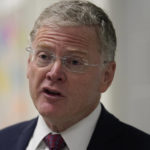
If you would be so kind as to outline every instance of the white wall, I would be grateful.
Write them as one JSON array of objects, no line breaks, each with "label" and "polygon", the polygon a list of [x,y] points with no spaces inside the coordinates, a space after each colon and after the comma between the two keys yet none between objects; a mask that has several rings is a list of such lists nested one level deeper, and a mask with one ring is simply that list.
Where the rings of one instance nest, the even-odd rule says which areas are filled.
[{"label": "white wall", "polygon": [[[128,123],[137,127],[138,128],[150,133],[150,73],[150,45],[149,47],[150,41],[150,0],[125,0],[127,1],[119,0],[109,0],[109,8],[107,10],[113,21],[116,28],[118,38],[117,57],[116,56],[117,64],[117,70],[114,82],[109,92],[111,96],[108,95],[104,96],[103,101],[112,112],[122,120]],[[105,103],[105,97],[110,99],[106,99]]]}]

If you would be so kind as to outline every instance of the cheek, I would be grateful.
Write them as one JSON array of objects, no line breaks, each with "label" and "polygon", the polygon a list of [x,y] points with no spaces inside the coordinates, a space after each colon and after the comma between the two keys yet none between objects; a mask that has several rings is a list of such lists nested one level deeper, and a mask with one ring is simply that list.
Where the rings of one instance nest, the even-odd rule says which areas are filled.
[{"label": "cheek", "polygon": [[44,70],[42,69],[40,69],[33,65],[31,65],[29,70],[28,73],[28,77],[30,82],[35,82],[35,83],[39,82],[40,83],[45,76]]},{"label": "cheek", "polygon": [[72,85],[70,85],[69,92],[67,93],[70,93],[68,98],[69,98],[68,102],[70,103],[67,105],[66,105],[65,109],[68,110],[69,114],[79,115],[79,113],[82,114],[89,112],[95,108],[95,107],[99,102],[100,95],[99,93],[98,86],[94,86],[96,85],[90,80],[91,81],[83,79],[75,82],[75,79]]},{"label": "cheek", "polygon": [[28,73],[29,85],[30,91],[32,98],[36,98],[34,97],[37,96],[38,92],[38,87],[39,89],[40,85],[42,82],[44,78],[44,74],[42,70],[38,69],[33,65],[32,65],[29,70]]},{"label": "cheek", "polygon": [[77,79],[72,79],[73,82],[71,83],[70,87],[71,87],[73,88],[69,88],[70,92],[72,93],[72,97],[75,97],[76,99],[76,101],[88,101],[88,99],[90,100],[95,98],[95,97],[99,96],[100,92],[99,91],[99,83],[100,81],[96,78],[98,77],[85,76],[84,74],[84,76]]}]

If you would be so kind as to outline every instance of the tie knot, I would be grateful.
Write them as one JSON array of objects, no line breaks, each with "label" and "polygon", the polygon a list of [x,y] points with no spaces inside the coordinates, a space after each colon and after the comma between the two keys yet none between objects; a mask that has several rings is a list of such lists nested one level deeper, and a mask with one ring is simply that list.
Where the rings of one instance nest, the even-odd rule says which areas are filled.
[{"label": "tie knot", "polygon": [[49,148],[49,150],[62,150],[65,146],[66,145],[63,139],[60,134],[55,134],[51,135],[53,134],[48,134],[44,139],[44,141]]}]

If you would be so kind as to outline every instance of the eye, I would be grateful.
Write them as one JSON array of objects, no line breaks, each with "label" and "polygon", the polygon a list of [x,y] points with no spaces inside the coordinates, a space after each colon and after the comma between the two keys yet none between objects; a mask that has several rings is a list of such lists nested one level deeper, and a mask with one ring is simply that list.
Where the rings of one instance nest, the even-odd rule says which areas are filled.
[{"label": "eye", "polygon": [[82,63],[78,60],[76,59],[72,59],[74,60],[71,60],[71,64],[74,65],[78,65]]},{"label": "eye", "polygon": [[38,54],[38,58],[42,60],[48,60],[49,58],[49,57],[46,53],[42,52]]},{"label": "eye", "polygon": [[39,51],[38,53],[37,51],[36,58],[38,61],[46,62],[44,61],[50,61],[54,58],[53,57],[52,53],[45,51]]},{"label": "eye", "polygon": [[47,51],[37,51],[37,53],[35,55],[35,62],[38,66],[42,67],[40,66],[45,66],[53,62],[54,57],[51,52]]},{"label": "eye", "polygon": [[68,64],[74,66],[84,65],[84,62],[82,58],[78,57],[69,57],[66,59],[67,63]]}]

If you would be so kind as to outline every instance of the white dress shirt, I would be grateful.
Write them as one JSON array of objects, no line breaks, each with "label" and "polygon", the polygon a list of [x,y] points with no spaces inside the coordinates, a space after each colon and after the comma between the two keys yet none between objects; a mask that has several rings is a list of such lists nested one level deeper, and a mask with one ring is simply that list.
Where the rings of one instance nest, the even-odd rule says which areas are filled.
[{"label": "white dress shirt", "polygon": [[[60,133],[67,145],[67,147],[63,149],[66,150],[86,150],[89,143],[94,130],[98,119],[101,112],[101,105],[98,105],[94,111],[85,118],[80,121],[71,127],[64,131],[65,132]],[[45,143],[43,142],[43,138],[50,133],[55,134],[51,129],[49,129],[47,125],[43,119],[41,115],[39,115],[38,121],[32,137],[26,149],[27,150],[49,150]]]}]

